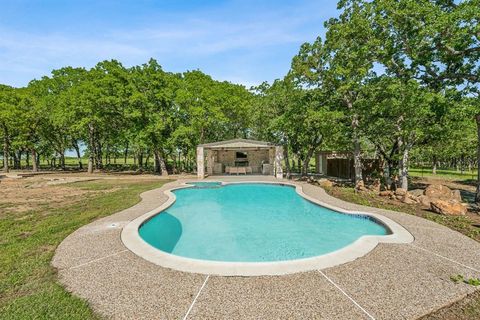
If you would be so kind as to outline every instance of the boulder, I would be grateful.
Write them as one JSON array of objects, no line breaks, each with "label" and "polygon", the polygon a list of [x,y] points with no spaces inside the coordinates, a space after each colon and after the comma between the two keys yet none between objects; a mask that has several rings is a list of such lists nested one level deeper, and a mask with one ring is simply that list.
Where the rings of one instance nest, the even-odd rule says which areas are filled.
[{"label": "boulder", "polygon": [[388,190],[384,190],[386,191],[381,191],[380,190],[379,195],[383,197],[388,197],[393,195],[393,192]]},{"label": "boulder", "polygon": [[[411,198],[408,193],[404,195],[399,199],[399,200],[404,203],[407,204],[413,204],[416,202],[412,199]],[[397,200],[399,197],[400,196],[397,196]]]},{"label": "boulder", "polygon": [[381,187],[381,183],[379,179],[375,179],[373,182],[368,188],[373,191],[378,193],[379,192],[380,192]]},{"label": "boulder", "polygon": [[428,208],[432,207],[431,206],[432,199],[427,196],[423,195],[417,197],[418,202],[423,206]]},{"label": "boulder", "polygon": [[402,197],[408,194],[407,190],[402,188],[397,188],[395,191],[395,195],[398,196],[402,196]]},{"label": "boulder", "polygon": [[424,195],[424,190],[420,189],[412,189],[414,190],[410,190],[409,193],[413,196],[418,197]]},{"label": "boulder", "polygon": [[323,187],[326,188],[324,187],[330,188],[334,186],[332,185],[334,185],[332,181],[331,181],[327,179],[323,178],[319,180],[318,181],[319,186]]},{"label": "boulder", "polygon": [[425,189],[424,194],[425,195],[429,197],[434,199],[449,200],[452,198],[452,193],[451,189],[446,186],[439,184],[431,184]]},{"label": "boulder", "polygon": [[360,180],[360,181],[356,183],[355,189],[358,191],[367,191],[367,189],[364,184],[363,180]]},{"label": "boulder", "polygon": [[436,199],[432,201],[430,205],[432,210],[433,211],[440,214],[444,215],[461,216],[465,215],[467,211],[466,207],[460,203],[456,201],[448,201]]},{"label": "boulder", "polygon": [[462,198],[460,190],[452,190],[452,199],[459,202],[462,202]]}]

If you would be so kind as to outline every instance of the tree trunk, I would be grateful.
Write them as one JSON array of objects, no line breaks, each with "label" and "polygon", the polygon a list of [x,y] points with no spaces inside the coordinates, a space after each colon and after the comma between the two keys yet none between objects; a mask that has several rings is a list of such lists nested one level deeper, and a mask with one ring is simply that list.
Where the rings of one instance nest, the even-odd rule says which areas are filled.
[{"label": "tree trunk", "polygon": [[65,171],[66,169],[65,162],[65,158],[64,151],[60,153],[59,152],[60,160],[60,165],[62,170]]},{"label": "tree trunk", "polygon": [[3,168],[5,172],[9,172],[9,142],[8,131],[6,127],[4,125],[4,136],[3,155]]},{"label": "tree trunk", "polygon": [[94,132],[94,128],[92,124],[89,124],[89,141],[90,147],[89,145],[90,153],[89,151],[88,169],[87,173],[92,174],[93,172],[94,163],[95,155],[95,149]]},{"label": "tree trunk", "polygon": [[77,142],[75,140],[73,143],[74,150],[75,149],[78,161],[79,166],[79,170],[82,170],[83,168],[83,167],[81,159],[81,155],[79,147]]},{"label": "tree trunk", "polygon": [[163,176],[168,176],[168,172],[166,167],[165,160],[160,151],[156,150],[154,151],[155,161],[155,172],[162,175]]},{"label": "tree trunk", "polygon": [[94,162],[94,158],[92,154],[89,157],[88,163],[88,167],[87,172],[90,174],[94,173],[93,172]]},{"label": "tree trunk", "polygon": [[124,152],[124,162],[125,166],[127,164],[127,160],[129,147],[129,143],[127,140]]},{"label": "tree trunk", "polygon": [[14,157],[14,169],[21,169],[21,161],[22,151],[20,150],[18,150],[16,154],[15,152],[13,153]]},{"label": "tree trunk", "polygon": [[27,150],[26,152],[26,169],[28,169],[30,165],[30,154]]},{"label": "tree trunk", "polygon": [[480,113],[476,115],[477,131],[477,182],[476,195],[475,199],[477,203],[480,203]]},{"label": "tree trunk", "polygon": [[353,155],[354,159],[355,181],[355,185],[364,180],[363,179],[362,165],[361,158],[361,151],[360,140],[358,134],[358,116],[355,114],[353,117],[352,122],[353,138],[354,150]]},{"label": "tree trunk", "polygon": [[406,190],[408,190],[408,170],[409,152],[409,148],[405,146],[402,157],[400,160],[399,165],[399,171],[400,187]]},{"label": "tree trunk", "polygon": [[138,168],[141,169],[143,165],[143,153],[141,150],[138,155]]},{"label": "tree trunk", "polygon": [[37,155],[35,148],[33,148],[31,149],[32,163],[32,171],[34,172],[38,172]]},{"label": "tree trunk", "polygon": [[303,164],[302,175],[308,175],[310,159],[312,158],[314,150],[314,148],[309,148],[308,152],[307,153],[306,157]]},{"label": "tree trunk", "polygon": [[391,161],[387,160],[384,164],[384,168],[383,173],[386,187],[388,188],[386,189],[391,189],[392,181],[391,175],[392,169],[392,165]]},{"label": "tree trunk", "polygon": [[435,175],[437,174],[437,159],[436,155],[433,156],[432,165],[433,163],[432,170],[432,174]]}]

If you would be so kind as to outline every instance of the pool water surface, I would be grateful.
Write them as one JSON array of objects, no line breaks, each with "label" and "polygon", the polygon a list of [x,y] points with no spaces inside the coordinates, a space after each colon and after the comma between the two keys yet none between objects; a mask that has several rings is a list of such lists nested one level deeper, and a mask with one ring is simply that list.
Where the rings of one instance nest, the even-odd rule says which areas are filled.
[{"label": "pool water surface", "polygon": [[315,204],[303,198],[290,186],[274,184],[245,183],[221,185],[217,184],[203,184],[174,191],[176,199],[173,205],[145,222],[139,228],[140,237],[150,245],[165,252],[183,257],[206,260],[236,262],[263,262],[293,260],[323,255],[340,249],[354,242],[362,236],[373,235],[386,235],[390,233],[388,229],[369,216],[344,214]]}]

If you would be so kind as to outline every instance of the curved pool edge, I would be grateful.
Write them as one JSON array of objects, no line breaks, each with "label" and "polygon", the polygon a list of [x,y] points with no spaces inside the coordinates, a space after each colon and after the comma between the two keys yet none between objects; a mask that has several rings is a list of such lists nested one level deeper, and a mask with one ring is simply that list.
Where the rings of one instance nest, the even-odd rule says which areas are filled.
[{"label": "curved pool edge", "polygon": [[134,219],[124,227],[121,233],[121,241],[128,249],[140,257],[150,262],[163,267],[185,272],[224,276],[247,276],[280,275],[325,269],[353,261],[369,253],[380,243],[410,243],[414,241],[414,237],[403,226],[384,216],[379,214],[357,211],[351,211],[328,204],[304,193],[302,184],[286,181],[238,181],[228,182],[218,181],[225,185],[229,184],[250,183],[288,185],[295,188],[296,192],[305,199],[316,204],[344,214],[369,216],[375,221],[390,230],[391,234],[378,236],[374,235],[363,236],[352,243],[338,250],[318,256],[294,260],[265,262],[227,262],[204,260],[182,257],[164,252],[150,245],[141,238],[138,231],[143,223],[170,207],[176,200],[176,196],[172,191],[195,186],[187,184],[195,180],[183,182],[179,185],[173,186],[163,192],[169,198],[162,205]]}]

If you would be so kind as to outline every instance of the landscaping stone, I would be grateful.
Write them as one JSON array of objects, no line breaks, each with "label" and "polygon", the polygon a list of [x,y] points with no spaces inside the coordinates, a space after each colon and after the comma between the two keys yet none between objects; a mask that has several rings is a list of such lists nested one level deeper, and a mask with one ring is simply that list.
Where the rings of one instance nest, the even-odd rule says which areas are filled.
[{"label": "landscaping stone", "polygon": [[356,183],[355,189],[358,191],[367,191],[367,189],[364,184],[363,180],[360,180],[360,181]]},{"label": "landscaping stone", "polygon": [[379,179],[375,179],[374,181],[368,188],[373,191],[378,193],[379,191],[380,193],[381,187],[381,183]]},{"label": "landscaping stone", "polygon": [[389,197],[393,195],[393,192],[388,190],[384,190],[386,191],[380,191],[379,194],[380,196],[385,197]]},{"label": "landscaping stone", "polygon": [[402,197],[400,201],[407,204],[413,204],[417,202],[411,198],[408,193],[403,196]]},{"label": "landscaping stone", "polygon": [[424,190],[420,189],[412,189],[414,190],[410,190],[409,193],[414,196],[417,197],[424,195]]},{"label": "landscaping stone", "polygon": [[433,211],[440,214],[445,215],[461,216],[465,215],[467,211],[467,207],[456,201],[455,200],[451,201],[440,200],[436,199],[438,200],[433,200],[430,205],[432,210]]},{"label": "landscaping stone", "polygon": [[445,201],[454,200],[461,202],[461,196],[459,191],[457,190],[453,191],[449,188],[446,186],[439,184],[433,184],[428,186],[425,190],[424,195],[434,199],[447,200]]},{"label": "landscaping stone", "polygon": [[318,183],[320,187],[324,187],[325,189],[325,187],[329,188],[333,187],[334,183],[331,181],[327,179],[323,178],[319,180],[318,179]]},{"label": "landscaping stone", "polygon": [[407,195],[408,191],[405,189],[401,188],[397,188],[395,191],[395,195],[398,196],[402,196],[402,197],[406,195]]},{"label": "landscaping stone", "polygon": [[452,190],[452,199],[453,199],[459,202],[462,202],[462,199],[460,190]]},{"label": "landscaping stone", "polygon": [[432,199],[430,197],[423,195],[422,195],[417,198],[417,199],[419,203],[425,207],[431,208],[430,207],[430,203],[431,205]]}]

